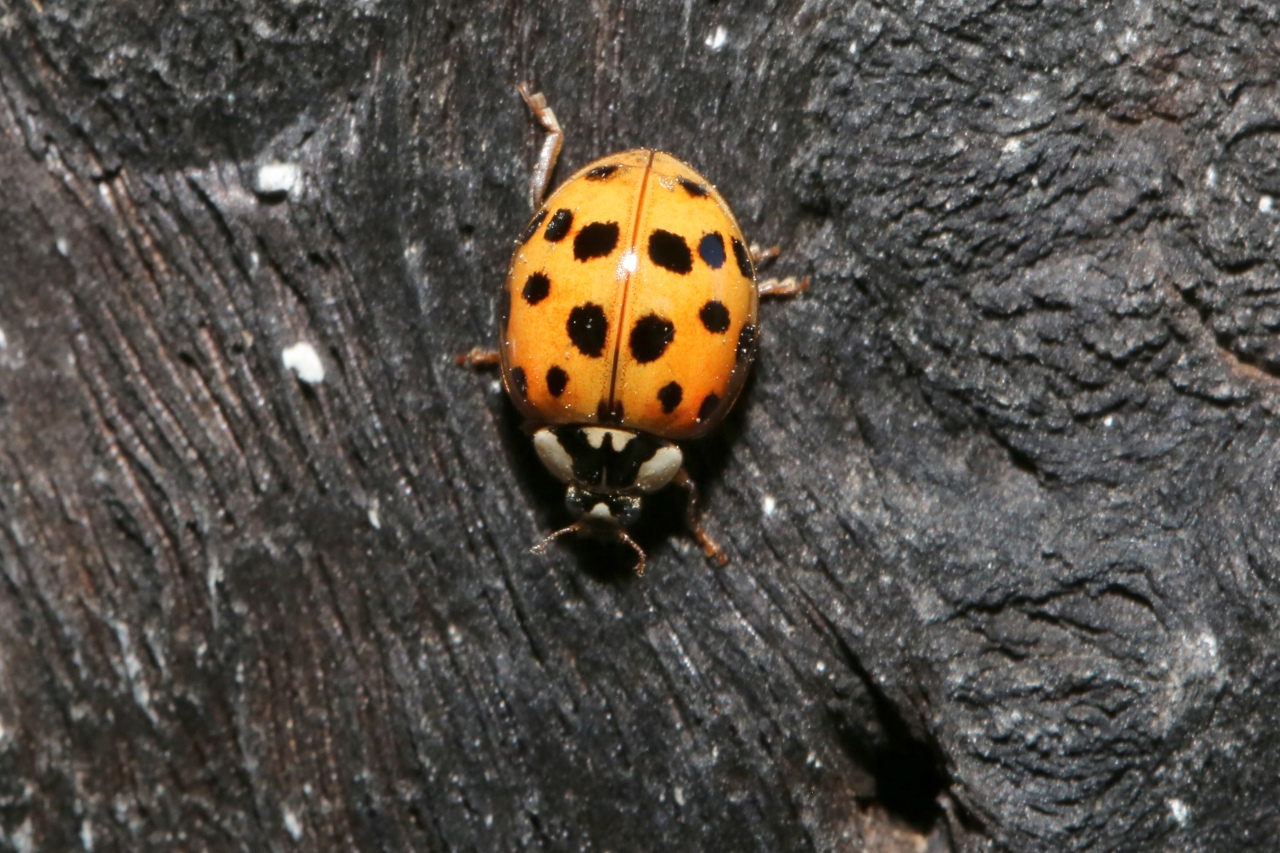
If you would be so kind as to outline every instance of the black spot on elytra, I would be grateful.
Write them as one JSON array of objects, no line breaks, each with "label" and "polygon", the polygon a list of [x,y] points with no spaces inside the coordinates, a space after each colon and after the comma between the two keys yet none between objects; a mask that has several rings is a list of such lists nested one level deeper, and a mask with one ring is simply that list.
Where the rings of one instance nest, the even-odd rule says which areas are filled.
[{"label": "black spot on elytra", "polygon": [[712,232],[703,236],[698,247],[699,257],[712,269],[718,269],[724,264],[726,257],[724,241],[720,234]]},{"label": "black spot on elytra", "polygon": [[499,294],[498,317],[499,325],[504,334],[509,322],[511,309],[511,292],[504,286]]},{"label": "black spot on elytra", "polygon": [[661,229],[655,229],[650,236],[648,250],[651,261],[661,267],[678,274],[688,274],[692,269],[692,257],[688,245],[681,236]]},{"label": "black spot on elytra", "polygon": [[601,424],[616,425],[621,423],[623,418],[623,407],[621,401],[616,401],[611,405],[605,400],[601,400],[597,409],[597,419]]},{"label": "black spot on elytra", "polygon": [[585,226],[579,231],[574,240],[574,255],[577,260],[584,261],[609,255],[617,245],[619,234],[619,227],[617,222],[594,222]]},{"label": "black spot on elytra", "polygon": [[701,309],[699,313],[700,320],[708,331],[717,334],[722,334],[728,330],[730,323],[730,316],[728,310],[724,304],[716,300],[709,300]]},{"label": "black spot on elytra", "polygon": [[658,399],[662,406],[664,413],[671,414],[679,405],[682,400],[683,394],[682,387],[678,382],[672,381],[660,389],[657,395]]},{"label": "black spot on elytra", "polygon": [[512,368],[509,372],[509,379],[511,388],[521,400],[526,399],[528,390],[526,374],[522,368],[517,366]]},{"label": "black spot on elytra", "polygon": [[683,177],[678,177],[677,181],[680,185],[690,196],[700,198],[708,196],[709,192],[708,188],[704,185]]},{"label": "black spot on elytra", "polygon": [[519,239],[521,245],[525,244],[537,231],[547,216],[547,212],[545,208],[537,213],[529,223]]},{"label": "black spot on elytra", "polygon": [[746,248],[742,242],[736,238],[732,238],[732,250],[738,267],[743,276],[750,279],[754,279],[754,272],[749,254]]},{"label": "black spot on elytra", "polygon": [[736,358],[739,363],[749,362],[754,355],[758,334],[758,327],[754,324],[748,324],[742,328],[738,340],[736,351]]},{"label": "black spot on elytra", "polygon": [[710,420],[717,410],[721,399],[714,393],[710,393],[703,401],[699,408],[698,414],[696,419],[698,423],[705,423]]},{"label": "black spot on elytra", "polygon": [[550,394],[554,397],[559,397],[566,388],[569,376],[563,369],[558,366],[553,366],[547,371],[546,378],[546,383]]},{"label": "black spot on elytra", "polygon": [[544,233],[545,239],[551,242],[558,242],[567,235],[572,225],[573,219],[573,212],[563,208],[556,211],[548,224]]},{"label": "black spot on elytra", "polygon": [[570,340],[579,351],[588,357],[601,357],[607,336],[608,324],[602,307],[593,303],[587,303],[571,309],[567,324],[567,329]]},{"label": "black spot on elytra", "polygon": [[549,295],[551,283],[548,277],[540,272],[534,272],[527,279],[522,292],[523,299],[531,306],[538,304]]},{"label": "black spot on elytra", "polygon": [[585,175],[585,179],[596,181],[602,181],[611,177],[620,167],[618,164],[607,164],[590,169]]},{"label": "black spot on elytra", "polygon": [[640,319],[633,327],[630,337],[630,348],[632,355],[637,362],[642,364],[651,362],[661,357],[674,338],[675,330],[674,324],[669,320],[656,314],[651,313]]}]

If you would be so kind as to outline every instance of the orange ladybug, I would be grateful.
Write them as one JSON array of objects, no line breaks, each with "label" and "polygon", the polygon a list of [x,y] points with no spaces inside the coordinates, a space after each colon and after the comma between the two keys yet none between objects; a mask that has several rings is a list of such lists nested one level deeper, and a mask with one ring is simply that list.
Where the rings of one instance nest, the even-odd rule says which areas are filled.
[{"label": "orange ladybug", "polygon": [[521,84],[521,95],[548,132],[530,188],[536,212],[521,234],[499,302],[499,354],[475,352],[466,357],[472,364],[500,361],[505,389],[533,429],[534,448],[545,467],[567,485],[566,505],[577,520],[533,547],[537,553],[562,534],[579,533],[620,540],[638,552],[637,572],[643,574],[646,554],[624,529],[640,515],[641,498],[673,483],[688,491],[687,522],[708,556],[724,565],[726,557],[697,521],[696,486],[685,470],[678,441],[700,437],[720,423],[743,387],[756,348],[758,295],[791,295],[807,287],[807,280],[755,281],[755,260],[727,203],[703,176],[671,155],[650,149],[629,150],[596,160],[577,172],[540,205],[564,136],[544,97]]}]

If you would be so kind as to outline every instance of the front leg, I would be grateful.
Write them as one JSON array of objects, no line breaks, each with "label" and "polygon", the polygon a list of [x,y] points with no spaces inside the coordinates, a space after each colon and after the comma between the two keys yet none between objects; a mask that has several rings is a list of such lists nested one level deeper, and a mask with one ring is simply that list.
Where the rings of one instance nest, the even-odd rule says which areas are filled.
[{"label": "front leg", "polygon": [[563,142],[564,134],[554,113],[547,103],[545,96],[541,93],[533,93],[528,83],[519,83],[518,90],[536,119],[540,122],[548,134],[543,143],[530,183],[530,198],[533,209],[539,208],[545,196]]},{"label": "front leg", "polygon": [[698,492],[696,484],[684,468],[681,468],[674,479],[674,484],[686,490],[687,494],[686,517],[686,523],[690,531],[703,549],[706,556],[714,560],[718,566],[722,567],[728,563],[728,558],[721,547],[707,534],[700,521],[698,509]]}]

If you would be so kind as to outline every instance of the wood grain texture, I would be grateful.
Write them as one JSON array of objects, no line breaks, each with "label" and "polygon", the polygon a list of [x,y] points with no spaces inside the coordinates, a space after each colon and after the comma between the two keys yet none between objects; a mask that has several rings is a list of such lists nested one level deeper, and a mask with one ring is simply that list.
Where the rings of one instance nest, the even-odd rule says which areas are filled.
[{"label": "wood grain texture", "polygon": [[[451,4],[0,1],[0,850],[657,850],[1202,851],[1268,849],[1276,836],[1280,655],[1277,230],[1278,22],[1265,4],[1060,6],[838,2]],[[691,449],[710,528],[733,562],[717,571],[682,533],[680,501],[659,502],[636,533],[652,559],[638,581],[625,550],[577,542],[534,557],[526,549],[562,518],[560,489],[539,466],[494,376],[457,369],[454,355],[493,340],[494,299],[527,212],[527,180],[540,138],[513,86],[526,78],[547,93],[568,133],[560,175],[612,150],[653,145],[698,166],[731,202],[749,238],[786,247],[776,271],[814,277],[801,299],[765,306],[757,372],[725,429]],[[320,356],[324,381],[309,385],[284,366],[281,353],[302,341]]]}]

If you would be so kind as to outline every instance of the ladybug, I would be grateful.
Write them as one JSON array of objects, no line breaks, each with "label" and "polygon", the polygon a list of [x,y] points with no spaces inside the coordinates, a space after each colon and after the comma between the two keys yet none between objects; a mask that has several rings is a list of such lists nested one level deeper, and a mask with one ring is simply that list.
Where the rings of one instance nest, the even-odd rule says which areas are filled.
[{"label": "ladybug", "polygon": [[723,420],[743,388],[759,336],[757,309],[759,295],[793,295],[807,287],[808,279],[756,281],[755,263],[778,252],[752,251],[726,201],[700,173],[667,153],[649,149],[626,150],[587,164],[542,202],[564,135],[544,97],[522,84],[519,92],[547,132],[530,187],[535,213],[520,235],[499,302],[499,352],[477,350],[459,359],[472,364],[500,363],[504,387],[533,432],[533,445],[543,465],[567,486],[566,505],[576,520],[533,547],[540,554],[554,539],[572,532],[621,541],[638,553],[637,573],[643,574],[646,554],[625,529],[639,517],[642,498],[672,484],[687,490],[687,523],[707,555],[723,565],[728,559],[698,522],[696,486],[685,470],[679,442],[703,436]]}]

